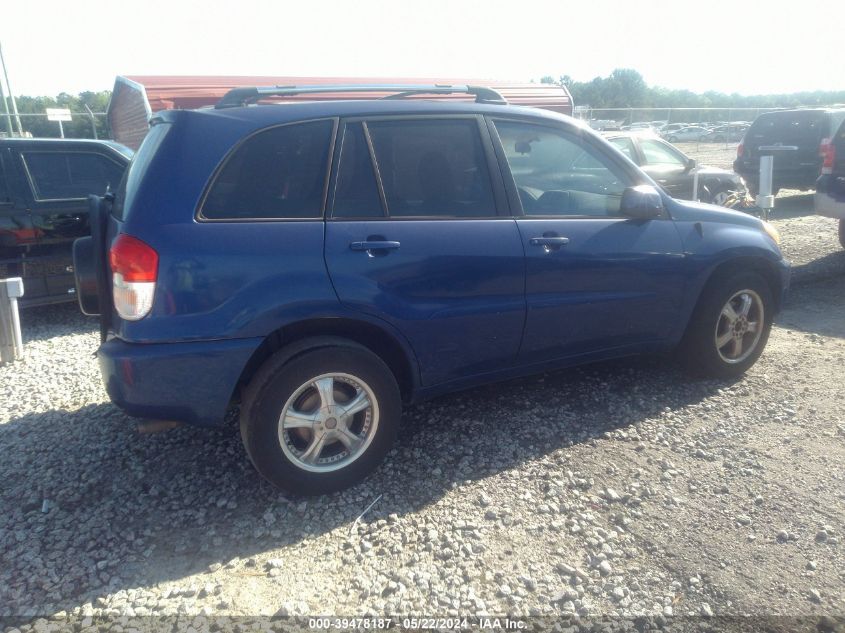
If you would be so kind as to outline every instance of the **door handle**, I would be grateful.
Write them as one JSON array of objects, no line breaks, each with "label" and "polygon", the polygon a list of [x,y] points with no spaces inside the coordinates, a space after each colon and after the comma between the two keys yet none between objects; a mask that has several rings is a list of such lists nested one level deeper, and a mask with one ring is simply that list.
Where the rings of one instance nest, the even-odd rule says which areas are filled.
[{"label": "door handle", "polygon": [[529,243],[536,246],[559,246],[568,244],[571,240],[566,237],[547,237],[538,237],[530,238]]},{"label": "door handle", "polygon": [[400,246],[400,242],[396,241],[358,241],[350,243],[350,249],[354,251],[390,250],[397,250]]}]

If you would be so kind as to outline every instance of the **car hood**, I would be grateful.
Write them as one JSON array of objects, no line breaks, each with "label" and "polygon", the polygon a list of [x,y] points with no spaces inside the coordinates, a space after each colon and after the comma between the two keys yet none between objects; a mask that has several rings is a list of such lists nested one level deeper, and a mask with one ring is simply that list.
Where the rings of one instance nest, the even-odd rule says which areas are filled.
[{"label": "car hood", "polygon": [[762,228],[762,220],[745,213],[710,204],[672,199],[669,209],[673,219],[677,221],[698,222],[709,222],[724,223],[758,228]]}]

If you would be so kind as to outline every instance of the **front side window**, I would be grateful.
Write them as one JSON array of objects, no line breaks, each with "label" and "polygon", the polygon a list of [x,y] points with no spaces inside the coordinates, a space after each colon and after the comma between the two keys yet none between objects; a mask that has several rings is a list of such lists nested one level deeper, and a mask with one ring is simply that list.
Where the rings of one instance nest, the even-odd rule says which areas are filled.
[{"label": "front side window", "polygon": [[430,119],[426,120],[405,120],[375,121],[367,123],[388,208],[390,217],[483,217],[496,215],[491,179],[485,158],[477,122],[473,119],[457,120]]},{"label": "front side window", "polygon": [[686,161],[678,154],[666,145],[658,141],[650,140],[641,140],[640,145],[645,158],[646,165],[662,165],[676,167],[686,167]]},{"label": "front side window", "polygon": [[227,160],[211,187],[202,208],[202,216],[207,219],[304,219],[321,217],[323,198],[334,121],[325,120],[276,127],[255,134],[240,145]]},{"label": "front side window", "polygon": [[526,216],[618,216],[622,194],[626,186],[625,176],[602,155],[585,141],[577,137],[552,128],[528,123],[508,121],[496,121],[495,126],[503,147]]},{"label": "front side window", "polygon": [[39,200],[72,199],[84,199],[90,194],[102,195],[109,189],[114,190],[122,178],[125,168],[121,165],[105,156],[90,152],[24,152],[23,157],[32,181],[35,197]]}]

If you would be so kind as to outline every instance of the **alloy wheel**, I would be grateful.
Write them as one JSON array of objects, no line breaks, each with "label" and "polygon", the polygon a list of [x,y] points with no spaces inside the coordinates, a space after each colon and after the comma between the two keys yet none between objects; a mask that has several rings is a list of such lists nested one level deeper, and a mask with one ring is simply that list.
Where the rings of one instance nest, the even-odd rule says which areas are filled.
[{"label": "alloy wheel", "polygon": [[725,363],[734,364],[742,362],[754,352],[760,340],[764,329],[765,319],[763,303],[760,297],[754,290],[744,289],[733,294],[723,307],[717,321],[714,338],[716,347],[720,357]]},{"label": "alloy wheel", "polygon": [[330,373],[317,376],[301,385],[286,402],[279,417],[278,434],[280,445],[286,456],[299,468],[312,472],[331,472],[347,466],[364,454],[375,436],[379,422],[379,407],[372,388],[359,378],[345,373]]}]

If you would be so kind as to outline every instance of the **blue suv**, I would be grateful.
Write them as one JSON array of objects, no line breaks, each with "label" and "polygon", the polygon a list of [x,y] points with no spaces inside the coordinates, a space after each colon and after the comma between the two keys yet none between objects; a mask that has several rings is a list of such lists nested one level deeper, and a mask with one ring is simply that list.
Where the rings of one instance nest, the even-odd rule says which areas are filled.
[{"label": "blue suv", "polygon": [[[319,494],[347,487],[372,472],[391,448],[404,404],[472,386],[600,359],[678,349],[683,362],[697,373],[719,377],[739,376],[760,357],[788,284],[789,269],[779,250],[776,230],[754,217],[707,205],[674,200],[614,147],[573,119],[549,112],[510,106],[493,90],[468,86],[236,88],[213,109],[159,112],[114,198],[92,198],[92,235],[75,243],[75,268],[81,309],[101,317],[100,365],[110,398],[130,415],[202,425],[220,424],[231,405],[240,402],[240,427],[246,451],[260,474],[277,486],[296,493]],[[276,99],[332,90],[389,92],[388,98],[272,102]],[[419,98],[424,93],[459,95],[438,101]]]}]

